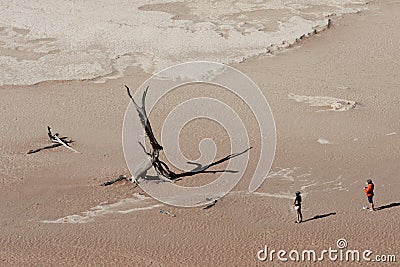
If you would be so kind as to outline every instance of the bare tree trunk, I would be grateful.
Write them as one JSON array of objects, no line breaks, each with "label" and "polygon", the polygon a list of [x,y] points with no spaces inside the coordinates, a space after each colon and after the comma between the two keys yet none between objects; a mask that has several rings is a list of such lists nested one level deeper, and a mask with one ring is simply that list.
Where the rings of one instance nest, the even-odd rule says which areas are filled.
[{"label": "bare tree trunk", "polygon": [[153,166],[151,159],[147,158],[147,159],[143,161],[139,164],[137,165],[132,174],[132,182],[136,182],[137,183],[139,178],[143,178],[144,179],[146,175],[148,170],[152,168]]}]

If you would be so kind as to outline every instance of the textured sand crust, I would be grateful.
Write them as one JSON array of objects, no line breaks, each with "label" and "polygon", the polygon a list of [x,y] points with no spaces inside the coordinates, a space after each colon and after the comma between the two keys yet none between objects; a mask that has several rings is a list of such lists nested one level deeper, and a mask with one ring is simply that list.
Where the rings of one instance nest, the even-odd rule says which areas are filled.
[{"label": "textured sand crust", "polygon": [[[263,91],[273,110],[277,127],[278,142],[275,160],[269,178],[255,194],[248,194],[247,189],[255,163],[250,164],[244,178],[233,191],[209,209],[185,209],[166,206],[137,194],[142,192],[131,184],[122,182],[109,187],[100,187],[100,183],[127,173],[121,145],[121,132],[123,117],[128,101],[123,83],[135,89],[149,76],[138,69],[130,69],[124,77],[101,84],[90,82],[47,82],[28,87],[8,86],[0,88],[1,126],[0,131],[0,262],[2,266],[273,266],[271,262],[257,262],[257,252],[266,245],[271,249],[313,249],[317,251],[335,247],[339,237],[347,240],[349,249],[371,250],[376,254],[395,254],[399,262],[400,216],[399,189],[400,131],[400,83],[399,22],[400,4],[396,1],[377,1],[369,4],[369,11],[347,16],[333,23],[332,28],[302,42],[297,49],[271,57],[250,60],[234,66],[253,78]],[[216,125],[206,124],[199,128],[189,124],[182,137],[182,149],[188,158],[198,159],[197,141],[207,136],[215,137],[218,153],[225,154],[225,134]],[[293,101],[288,94],[300,96],[326,96],[338,99],[349,99],[358,103],[356,108],[342,112],[314,112],[321,108]],[[27,151],[47,144],[46,125],[76,141],[72,146],[84,154],[77,154],[61,147],[27,155]],[[363,190],[365,179],[370,177],[376,182],[376,206],[390,205],[380,211],[369,212],[361,208],[367,204]],[[295,216],[291,207],[292,197],[297,189],[303,192],[303,215],[306,223],[294,224]],[[155,132],[166,111],[179,96],[170,95],[163,107],[157,107],[160,117],[153,116]],[[187,185],[196,185],[199,179],[206,182],[213,180],[213,175],[179,181]],[[73,215],[92,217],[79,223],[58,220]],[[253,163],[257,158],[257,134],[254,135],[250,157]],[[248,116],[250,133],[255,119]],[[329,140],[330,145],[321,145],[317,139]],[[323,266],[338,266],[338,263],[323,262]],[[175,217],[160,213],[160,209],[171,212]],[[189,136],[197,133],[194,142]]]},{"label": "textured sand crust", "polygon": [[137,66],[149,73],[177,63],[195,60],[207,59],[225,63],[239,62],[249,58],[269,53],[284,43],[284,47],[294,43],[297,39],[310,33],[321,30],[327,26],[329,18],[348,13],[354,13],[365,8],[364,1],[344,0],[270,1],[235,1],[228,0],[208,1],[169,1],[119,0],[118,4],[105,0],[99,0],[95,2],[54,0],[49,4],[47,0],[30,1],[26,0],[15,1],[7,0],[2,2],[0,28],[0,85],[27,85],[49,80],[73,80],[94,79],[99,82],[120,77],[128,66]]}]

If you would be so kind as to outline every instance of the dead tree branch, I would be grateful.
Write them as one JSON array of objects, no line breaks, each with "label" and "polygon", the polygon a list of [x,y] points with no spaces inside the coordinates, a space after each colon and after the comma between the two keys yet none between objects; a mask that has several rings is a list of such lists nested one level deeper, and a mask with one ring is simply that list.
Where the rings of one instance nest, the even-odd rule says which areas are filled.
[{"label": "dead tree branch", "polygon": [[75,152],[76,153],[80,153],[69,145],[69,144],[75,142],[71,140],[67,140],[68,137],[62,137],[60,138],[58,133],[52,134],[51,129],[48,125],[47,128],[48,132],[47,132],[49,139],[53,144],[54,145],[45,146],[41,148],[36,149],[32,149],[27,152],[27,154],[31,154],[36,153],[43,150],[50,149],[61,146],[63,146]]},{"label": "dead tree branch", "polygon": [[113,180],[105,182],[102,183],[101,186],[108,186],[113,184],[119,181],[125,180],[130,181],[130,179],[126,178],[128,177],[124,175],[120,175],[119,177]]}]

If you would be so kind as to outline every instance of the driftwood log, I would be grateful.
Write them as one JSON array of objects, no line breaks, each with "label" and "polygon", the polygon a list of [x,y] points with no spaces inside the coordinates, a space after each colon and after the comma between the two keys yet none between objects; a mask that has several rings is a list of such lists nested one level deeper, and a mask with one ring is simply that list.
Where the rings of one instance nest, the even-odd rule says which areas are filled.
[{"label": "driftwood log", "polygon": [[119,181],[126,180],[130,181],[129,180],[127,177],[128,176],[122,175],[119,176],[119,177],[113,180],[105,182],[102,183],[101,186],[108,186],[113,184]]}]

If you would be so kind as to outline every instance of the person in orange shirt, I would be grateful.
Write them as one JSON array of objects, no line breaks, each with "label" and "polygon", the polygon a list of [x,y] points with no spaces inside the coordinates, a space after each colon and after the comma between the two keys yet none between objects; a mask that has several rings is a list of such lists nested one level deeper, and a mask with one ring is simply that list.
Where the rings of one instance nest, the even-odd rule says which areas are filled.
[{"label": "person in orange shirt", "polygon": [[371,179],[368,179],[367,182],[368,186],[363,188],[367,196],[368,200],[371,206],[371,211],[375,211],[373,200],[374,192],[374,184]]}]

